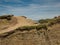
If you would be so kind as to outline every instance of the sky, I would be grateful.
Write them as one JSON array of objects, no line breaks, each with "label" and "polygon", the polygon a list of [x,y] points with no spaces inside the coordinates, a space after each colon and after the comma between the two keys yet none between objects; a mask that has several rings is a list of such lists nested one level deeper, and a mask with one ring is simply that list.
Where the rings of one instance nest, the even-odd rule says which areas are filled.
[{"label": "sky", "polygon": [[0,15],[12,14],[18,16],[25,16],[34,20],[42,19],[49,18],[53,18],[55,16],[60,16],[60,0],[0,0]]}]

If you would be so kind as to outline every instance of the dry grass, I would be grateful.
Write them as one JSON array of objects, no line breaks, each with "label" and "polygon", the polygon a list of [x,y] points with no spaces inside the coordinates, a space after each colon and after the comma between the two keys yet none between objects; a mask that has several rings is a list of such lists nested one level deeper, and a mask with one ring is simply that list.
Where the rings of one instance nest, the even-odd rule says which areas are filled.
[{"label": "dry grass", "polygon": [[[27,21],[28,20],[22,17],[17,17],[18,20],[17,21],[18,21],[17,23],[18,23],[18,25],[14,25],[14,27],[13,28],[9,28],[8,32],[6,32],[0,35],[0,45],[60,45],[60,23],[55,23],[54,25],[51,26],[47,26],[47,24],[42,25],[41,24],[37,26],[39,30],[36,30],[36,27],[34,27],[34,26],[36,26],[33,22]],[[23,31],[21,31],[20,27],[19,29],[16,29],[18,27],[24,26],[24,27],[22,27],[22,29]],[[45,26],[47,26],[47,30],[45,30],[46,27]],[[15,30],[9,31],[9,30],[14,29]],[[29,24],[28,22],[30,22]],[[41,30],[40,28],[42,28]],[[44,25],[46,25],[44,26]],[[59,22],[59,21],[58,22]],[[15,26],[16,26],[16,27]],[[32,27],[33,26],[33,27]],[[7,31],[7,30],[6,30]],[[29,30],[29,31],[28,30]]]}]

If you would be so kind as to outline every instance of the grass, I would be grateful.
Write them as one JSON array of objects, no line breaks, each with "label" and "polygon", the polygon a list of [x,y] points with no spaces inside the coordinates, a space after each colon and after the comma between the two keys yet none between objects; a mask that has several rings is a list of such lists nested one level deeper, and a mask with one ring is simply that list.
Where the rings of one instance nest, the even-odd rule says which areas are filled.
[{"label": "grass", "polygon": [[5,27],[9,24],[9,21],[5,19],[1,19],[3,20],[0,20],[0,29],[1,29]]},{"label": "grass", "polygon": [[60,18],[56,17],[55,18],[49,19],[43,19],[39,20],[39,22],[40,24],[36,26],[25,26],[17,28],[17,30],[21,30],[21,31],[25,30],[29,30],[28,31],[32,29],[40,30],[43,29],[48,30],[48,26],[51,26],[55,24],[60,23]]},{"label": "grass", "polygon": [[36,29],[37,31],[43,29],[47,30],[47,26],[45,25],[38,25],[36,26],[25,26],[17,28],[16,30],[21,30],[22,31],[26,30],[29,31],[33,29]]},{"label": "grass", "polygon": [[0,16],[0,29],[4,28],[11,23],[10,22],[10,21],[13,15],[2,15],[4,16]]},{"label": "grass", "polygon": [[[49,29],[51,31],[47,32],[49,31],[46,32],[45,30],[49,30],[47,28],[48,28],[49,23],[51,25],[57,24],[55,23],[60,23],[60,19],[58,18],[54,18],[52,19],[45,19],[49,22],[47,23],[43,23],[36,26],[27,26],[19,27],[15,30],[21,30],[22,31],[26,30],[29,31],[33,29],[34,29],[38,30],[34,32],[30,32],[22,33],[18,31],[12,32],[8,32],[8,35],[6,34],[7,35],[3,34],[3,38],[1,39],[0,40],[1,41],[0,44],[5,45],[18,45],[16,44],[21,45],[23,45],[23,43],[27,45],[39,45],[37,44],[42,45],[60,45],[60,25],[59,24],[49,28],[52,28],[50,29]],[[4,23],[6,23],[5,20]],[[43,30],[43,31],[41,30],[42,28]],[[43,20],[43,22],[44,22],[44,21]],[[48,24],[48,25],[47,26],[47,24]],[[58,25],[59,25],[59,26],[58,27]],[[41,31],[38,31],[39,30]],[[36,32],[37,32],[37,33],[36,34]],[[44,32],[44,35],[43,33]],[[41,33],[42,33],[42,34],[41,35]],[[4,35],[5,35],[5,36],[4,37]],[[39,35],[39,36],[38,37],[38,35]],[[51,41],[51,42],[50,43],[50,41]],[[28,43],[27,44],[27,42],[28,42]]]},{"label": "grass", "polygon": [[59,17],[55,17],[51,19],[42,19],[38,21],[40,24],[45,24],[49,26],[53,26],[52,25],[60,23],[60,17],[58,16]]}]

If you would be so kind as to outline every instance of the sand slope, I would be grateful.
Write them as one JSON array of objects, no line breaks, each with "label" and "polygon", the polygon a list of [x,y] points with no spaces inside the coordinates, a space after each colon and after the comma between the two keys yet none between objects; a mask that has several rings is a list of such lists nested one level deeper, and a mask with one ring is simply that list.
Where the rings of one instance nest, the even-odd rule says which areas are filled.
[{"label": "sand slope", "polygon": [[[14,25],[13,26],[11,25],[6,29],[0,31],[0,34],[12,31],[17,28],[23,26],[28,26],[35,25],[34,22],[34,21],[24,18],[26,17],[20,16],[16,16],[15,18],[17,19],[17,23]],[[13,21],[13,23],[14,23],[14,22]]]}]

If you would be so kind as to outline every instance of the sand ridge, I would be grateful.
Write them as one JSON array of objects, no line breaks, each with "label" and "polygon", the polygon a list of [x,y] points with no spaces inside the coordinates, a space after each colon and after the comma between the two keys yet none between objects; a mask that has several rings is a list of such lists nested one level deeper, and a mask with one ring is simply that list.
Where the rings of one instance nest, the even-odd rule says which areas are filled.
[{"label": "sand ridge", "polygon": [[13,16],[17,19],[17,23],[13,26],[11,26],[8,28],[0,31],[0,34],[6,33],[7,32],[14,31],[14,29],[15,29],[22,26],[31,26],[35,25],[33,21],[26,18],[22,16]]}]

